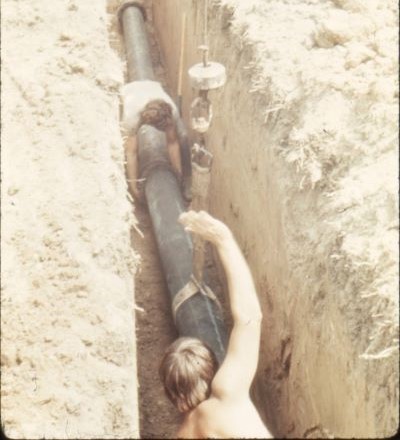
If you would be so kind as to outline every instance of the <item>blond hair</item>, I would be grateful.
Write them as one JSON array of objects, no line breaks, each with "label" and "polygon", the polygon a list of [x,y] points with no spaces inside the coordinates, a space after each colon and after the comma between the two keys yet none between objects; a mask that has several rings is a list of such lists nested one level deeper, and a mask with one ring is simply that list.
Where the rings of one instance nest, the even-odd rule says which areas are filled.
[{"label": "blond hair", "polygon": [[149,101],[141,112],[140,117],[139,126],[144,124],[151,125],[158,129],[158,130],[165,131],[173,126],[174,122],[173,111],[172,106],[168,103],[160,99]]},{"label": "blond hair", "polygon": [[195,338],[183,337],[178,339],[168,347],[160,366],[160,377],[163,383],[165,391],[168,397],[174,404],[180,412],[185,412],[190,411],[210,396],[211,388],[211,383],[218,368],[218,364],[214,354],[203,342]]}]

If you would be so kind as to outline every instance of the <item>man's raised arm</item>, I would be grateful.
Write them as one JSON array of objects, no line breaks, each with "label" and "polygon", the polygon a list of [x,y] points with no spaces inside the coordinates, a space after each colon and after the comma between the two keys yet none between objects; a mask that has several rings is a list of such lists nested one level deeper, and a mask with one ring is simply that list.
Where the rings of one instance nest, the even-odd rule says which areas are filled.
[{"label": "man's raised arm", "polygon": [[257,368],[260,339],[262,314],[251,274],[248,266],[232,234],[226,225],[202,211],[198,213],[191,211],[181,215],[180,219],[186,229],[199,235],[213,243],[217,249],[226,273],[228,284],[230,302],[233,320],[233,328],[230,337],[226,357],[212,382],[212,392],[216,397],[233,399],[248,395],[251,383],[254,377]]}]

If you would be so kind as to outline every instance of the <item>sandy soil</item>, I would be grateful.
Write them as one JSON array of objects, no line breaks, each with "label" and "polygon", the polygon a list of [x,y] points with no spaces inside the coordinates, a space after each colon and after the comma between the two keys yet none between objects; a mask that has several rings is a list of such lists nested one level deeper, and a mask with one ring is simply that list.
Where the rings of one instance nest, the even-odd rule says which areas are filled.
[{"label": "sandy soil", "polygon": [[[397,6],[389,1],[263,1],[213,0],[208,16],[211,57],[227,66],[228,81],[222,92],[211,92],[215,116],[208,140],[214,156],[211,198],[211,211],[230,225],[249,261],[256,281],[265,317],[256,399],[273,431],[278,436],[301,437],[335,436],[354,437],[392,435],[398,428],[398,257],[397,140],[398,100],[397,59],[398,31]],[[187,13],[186,68],[199,61],[198,45],[202,42],[203,16],[201,3],[168,1],[154,4],[156,24],[167,60],[171,89],[176,90],[182,12]],[[184,112],[187,117],[193,94],[186,79],[184,87]]]},{"label": "sandy soil", "polygon": [[1,418],[6,435],[16,438],[124,438],[138,434],[137,394],[133,279],[137,258],[130,246],[130,229],[134,222],[124,174],[124,158],[119,126],[119,106],[118,89],[123,80],[121,62],[109,47],[105,1],[77,2],[68,0],[48,3],[38,0],[23,2],[3,0],[2,5],[2,272]]}]

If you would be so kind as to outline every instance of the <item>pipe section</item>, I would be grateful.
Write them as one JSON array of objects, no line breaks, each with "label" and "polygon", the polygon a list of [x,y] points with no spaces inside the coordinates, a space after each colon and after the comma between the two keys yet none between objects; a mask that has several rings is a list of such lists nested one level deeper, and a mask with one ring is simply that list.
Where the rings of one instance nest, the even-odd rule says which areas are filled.
[{"label": "pipe section", "polygon": [[[193,245],[191,237],[178,222],[179,215],[185,210],[184,202],[177,179],[170,167],[166,145],[166,137],[164,133],[149,125],[142,125],[137,132],[139,172],[142,178],[146,178],[144,190],[151,218],[161,260],[172,304],[176,303],[175,299],[182,297],[182,293],[190,284],[193,271]],[[198,338],[206,342],[216,355],[217,360],[221,363],[225,355],[227,336],[220,309],[216,301],[202,293],[204,289],[195,289],[193,294],[182,302],[174,315],[176,326],[180,336],[189,336]],[[142,10],[136,2],[129,2],[123,6],[119,12],[120,21],[122,25],[128,61],[129,80],[155,80]],[[178,123],[178,137],[185,142],[185,153],[189,152],[188,141],[185,127],[180,119]],[[182,157],[183,162],[191,159],[187,154]]]},{"label": "pipe section", "polygon": [[128,77],[129,81],[140,80],[155,80],[155,77],[152,65],[151,54],[146,32],[144,20],[146,16],[144,8],[136,1],[124,3],[118,12],[124,35],[128,70]]}]

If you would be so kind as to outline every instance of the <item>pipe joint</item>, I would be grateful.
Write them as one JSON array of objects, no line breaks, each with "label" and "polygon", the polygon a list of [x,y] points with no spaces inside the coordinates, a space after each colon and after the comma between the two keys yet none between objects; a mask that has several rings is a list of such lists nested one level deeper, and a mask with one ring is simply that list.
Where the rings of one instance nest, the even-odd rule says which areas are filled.
[{"label": "pipe joint", "polygon": [[165,133],[152,126],[144,124],[139,129],[137,132],[138,144],[138,156],[139,174],[140,178],[147,178],[152,171],[157,168],[164,168],[173,172],[168,155],[166,137]]}]

